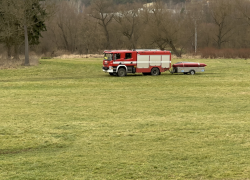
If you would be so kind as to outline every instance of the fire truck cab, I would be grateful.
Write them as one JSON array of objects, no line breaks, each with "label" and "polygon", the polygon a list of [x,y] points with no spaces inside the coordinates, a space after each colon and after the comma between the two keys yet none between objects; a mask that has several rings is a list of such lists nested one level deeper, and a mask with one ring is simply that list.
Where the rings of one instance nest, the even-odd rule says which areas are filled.
[{"label": "fire truck cab", "polygon": [[145,75],[154,75],[152,76],[160,75],[162,71],[163,73],[171,68],[171,52],[169,51],[143,49],[137,50],[105,50],[104,53],[103,67],[103,71],[108,73],[111,75],[122,77],[127,75],[127,73],[142,73]]}]

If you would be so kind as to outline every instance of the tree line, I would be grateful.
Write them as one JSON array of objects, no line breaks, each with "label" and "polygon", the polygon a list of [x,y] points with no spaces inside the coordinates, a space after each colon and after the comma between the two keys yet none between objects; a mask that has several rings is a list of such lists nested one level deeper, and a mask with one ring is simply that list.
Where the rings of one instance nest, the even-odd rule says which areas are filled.
[{"label": "tree line", "polygon": [[[113,0],[113,3],[118,4],[123,4],[138,3],[150,3],[154,1],[155,0]],[[163,2],[167,3],[171,3],[176,4],[182,2],[191,1],[189,0],[163,0]],[[91,0],[74,0],[80,2],[86,6],[89,6],[91,4]]]},{"label": "tree line", "polygon": [[[150,4],[140,1],[134,1],[130,3],[115,3],[115,0],[92,0],[88,6],[83,4],[84,1],[69,0],[67,1],[54,1],[53,12],[49,13],[51,17],[39,20],[41,23],[37,31],[32,30],[32,22],[28,27],[28,32],[37,32],[37,38],[41,33],[42,37],[38,46],[33,46],[30,48],[38,53],[49,54],[49,56],[56,56],[59,51],[71,53],[87,54],[92,53],[100,53],[105,49],[136,49],[140,48],[152,49],[156,48],[170,50],[176,55],[180,57],[183,53],[195,53],[204,48],[212,48],[221,49],[225,48],[236,49],[245,49],[249,48],[250,42],[249,28],[250,22],[250,1],[246,0],[212,0],[172,1],[154,0]],[[20,38],[20,44],[16,43],[11,44],[13,40],[7,41],[0,40],[0,43],[4,44],[8,53],[18,51],[24,41],[22,36],[15,36]],[[8,50],[8,42],[15,47],[17,44],[17,50]],[[21,28],[24,23],[18,23],[19,33],[23,34]],[[0,28],[0,32],[6,31],[7,23],[4,28]],[[47,31],[42,32],[44,30],[43,25],[43,21]],[[4,1],[12,1],[10,0],[1,0],[0,3]],[[35,44],[29,39],[30,44]],[[15,27],[13,22],[13,30]]]}]

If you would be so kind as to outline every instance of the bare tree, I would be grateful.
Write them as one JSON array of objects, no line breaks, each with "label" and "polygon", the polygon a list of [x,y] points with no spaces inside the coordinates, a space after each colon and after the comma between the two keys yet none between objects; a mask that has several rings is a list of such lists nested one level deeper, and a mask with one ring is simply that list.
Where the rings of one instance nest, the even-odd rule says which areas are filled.
[{"label": "bare tree", "polygon": [[112,0],[94,0],[91,5],[90,8],[91,11],[90,16],[98,20],[98,24],[103,27],[104,33],[105,31],[106,43],[105,47],[107,50],[110,46],[110,41],[109,26],[114,16],[112,6],[113,8],[113,5]]},{"label": "bare tree", "polygon": [[232,0],[214,0],[210,2],[210,10],[213,21],[213,23],[215,26],[215,37],[213,37],[213,38],[216,43],[218,48],[220,49],[222,46],[222,44],[228,42],[233,34],[233,30],[235,26],[233,19],[233,11]]},{"label": "bare tree", "polygon": [[129,4],[125,5],[121,5],[118,12],[116,13],[114,13],[114,18],[120,27],[119,30],[123,36],[124,35],[126,37],[129,43],[128,48],[133,48],[134,50],[137,46],[137,42],[140,36],[140,32],[141,26],[139,10],[140,10],[140,4],[135,3],[131,8],[131,5]]},{"label": "bare tree", "polygon": [[102,46],[103,42],[106,42],[105,38],[103,35],[102,30],[98,23],[99,22],[95,19],[85,14],[82,20],[80,32],[81,47],[82,47],[81,51],[87,53],[87,54],[92,53],[99,52],[102,48],[102,51],[104,47]]},{"label": "bare tree", "polygon": [[175,14],[168,11],[164,6],[163,2],[161,1],[157,1],[154,7],[146,10],[147,14],[148,22],[148,30],[147,32],[151,38],[153,43],[159,47],[161,49],[163,49],[168,45],[176,55],[176,56],[181,57],[181,50],[178,50],[176,45],[177,45],[179,36],[182,29],[181,26],[181,22],[181,17]]},{"label": "bare tree", "polygon": [[239,14],[238,14],[237,18],[240,19],[244,19],[246,23],[248,23],[249,26],[250,24],[250,2],[247,0],[235,0],[233,6],[234,4],[237,9]]},{"label": "bare tree", "polygon": [[[58,8],[58,12],[56,15],[56,23],[61,32],[60,32],[62,40],[64,44],[65,49],[71,52],[73,52],[77,50],[78,38],[79,34],[80,22],[80,15],[75,7],[68,3],[68,2],[64,2],[60,4]],[[66,11],[67,13],[67,14],[65,13]]]}]

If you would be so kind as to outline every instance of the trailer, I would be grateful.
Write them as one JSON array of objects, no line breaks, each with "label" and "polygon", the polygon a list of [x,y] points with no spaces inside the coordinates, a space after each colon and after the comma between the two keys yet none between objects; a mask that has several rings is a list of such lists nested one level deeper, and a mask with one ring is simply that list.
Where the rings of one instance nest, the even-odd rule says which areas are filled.
[{"label": "trailer", "polygon": [[191,62],[178,62],[172,65],[172,70],[170,71],[172,74],[175,73],[181,73],[193,75],[196,73],[201,72],[205,72],[205,66],[207,66],[207,65],[203,63]]},{"label": "trailer", "polygon": [[129,73],[141,73],[145,75],[151,75],[155,76],[159,75],[163,72],[168,71],[171,67],[171,52],[169,51],[165,51],[154,49],[135,49],[133,50],[105,50],[104,53],[104,57],[102,70],[107,73],[111,75],[118,76],[120,77],[125,76]]}]

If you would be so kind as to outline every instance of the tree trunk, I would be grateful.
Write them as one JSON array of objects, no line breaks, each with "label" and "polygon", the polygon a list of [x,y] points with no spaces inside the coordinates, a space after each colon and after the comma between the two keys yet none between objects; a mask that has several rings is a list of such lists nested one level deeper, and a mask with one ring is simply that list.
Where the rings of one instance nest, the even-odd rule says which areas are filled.
[{"label": "tree trunk", "polygon": [[11,46],[7,45],[7,59],[11,59]]},{"label": "tree trunk", "polygon": [[177,57],[181,57],[181,53],[177,51],[177,50],[171,40],[170,39],[169,43],[168,43],[171,48]]},{"label": "tree trunk", "polygon": [[29,47],[28,36],[27,27],[28,26],[24,25],[25,40],[25,61],[24,65],[27,66],[31,65],[30,64],[29,59]]},{"label": "tree trunk", "polygon": [[107,27],[103,21],[103,25],[105,32],[107,42],[106,43],[106,47],[104,48],[109,49],[110,45],[110,41],[109,34]]},{"label": "tree trunk", "polygon": [[65,49],[66,47],[67,51],[70,51],[69,44],[67,38],[67,36],[64,30],[63,24],[59,23],[57,24],[58,26],[61,30],[63,35],[63,39],[65,44]]},{"label": "tree trunk", "polygon": [[15,45],[14,48],[14,59],[16,60],[20,60],[19,55],[19,49],[18,45]]}]

